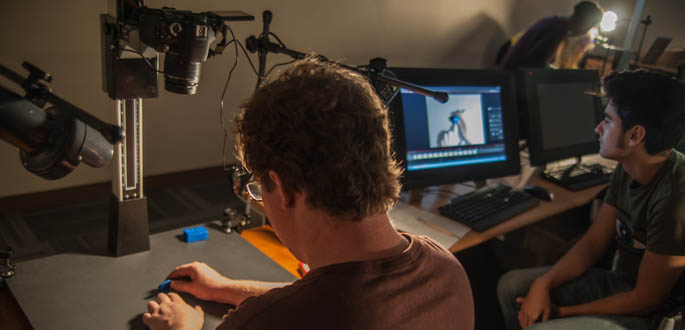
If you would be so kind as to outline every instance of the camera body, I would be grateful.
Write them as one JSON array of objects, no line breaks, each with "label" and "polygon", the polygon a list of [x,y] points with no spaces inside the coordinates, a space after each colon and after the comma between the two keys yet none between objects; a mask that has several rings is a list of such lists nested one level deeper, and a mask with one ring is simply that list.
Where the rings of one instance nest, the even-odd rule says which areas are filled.
[{"label": "camera body", "polygon": [[[201,64],[214,54],[220,54],[226,44],[227,21],[252,21],[254,17],[240,11],[194,13],[190,11],[167,8],[155,9],[142,6],[135,6],[128,2],[119,1],[118,18],[105,14],[101,14],[101,33],[103,62],[103,88],[112,99],[153,98],[158,96],[158,87],[157,78],[159,53],[165,53],[163,72],[165,79],[165,89],[173,93],[190,95],[196,93],[199,82]],[[209,46],[216,40],[218,35],[223,38],[214,51]],[[152,48],[156,52],[148,52]]]},{"label": "camera body", "polygon": [[224,23],[222,19],[213,13],[195,13],[168,8],[156,9],[142,8],[138,10],[137,21],[137,27],[141,42],[153,48],[160,53],[165,53],[164,67],[165,89],[171,92],[181,94],[195,94],[199,83],[201,63],[207,60],[211,44],[216,38],[216,33],[222,29]]}]

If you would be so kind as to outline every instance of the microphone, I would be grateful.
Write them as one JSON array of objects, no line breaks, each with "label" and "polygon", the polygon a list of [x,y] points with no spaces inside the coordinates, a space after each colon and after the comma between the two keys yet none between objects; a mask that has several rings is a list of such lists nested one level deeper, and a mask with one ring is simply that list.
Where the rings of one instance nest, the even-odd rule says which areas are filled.
[{"label": "microphone", "polygon": [[[264,78],[264,75],[266,67],[266,61],[268,52],[269,34],[269,30],[270,26],[273,16],[271,11],[265,10],[263,13],[263,31],[259,39],[258,46],[257,46],[259,61],[259,69],[258,74],[259,74],[257,86],[258,88]],[[248,45],[248,51],[250,48]],[[245,42],[248,43],[248,41]]]},{"label": "microphone", "polygon": [[269,29],[273,16],[271,11],[267,10],[266,9],[263,13],[263,31],[262,36],[268,39]]},{"label": "microphone", "polygon": [[444,104],[445,103],[447,103],[449,99],[449,97],[448,93],[442,92],[433,92],[433,93],[432,97],[437,101]]}]

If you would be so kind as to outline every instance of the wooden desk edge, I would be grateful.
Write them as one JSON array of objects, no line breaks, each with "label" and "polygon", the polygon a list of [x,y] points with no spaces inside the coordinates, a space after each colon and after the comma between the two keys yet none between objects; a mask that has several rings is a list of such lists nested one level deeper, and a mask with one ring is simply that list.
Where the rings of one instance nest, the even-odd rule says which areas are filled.
[{"label": "wooden desk edge", "polygon": [[[448,249],[452,253],[456,253],[477,245],[496,237],[516,230],[543,220],[574,208],[583,206],[593,200],[598,193],[608,185],[606,184],[600,185],[573,192],[538,178],[535,182],[546,186],[558,196],[551,202],[542,202],[539,206],[520,215],[506,221],[483,232],[479,232],[470,230],[461,238]],[[264,205],[260,202],[250,201],[252,205],[264,213]]]},{"label": "wooden desk edge", "polygon": [[543,202],[535,208],[506,221],[483,232],[478,232],[474,230],[469,231],[448,249],[452,253],[456,253],[477,245],[496,237],[513,231],[535,223],[577,207],[582,206],[592,201],[599,192],[608,185],[604,184],[585,189],[577,192],[566,191],[565,197],[572,193],[573,198],[561,200],[556,200],[552,202]]}]

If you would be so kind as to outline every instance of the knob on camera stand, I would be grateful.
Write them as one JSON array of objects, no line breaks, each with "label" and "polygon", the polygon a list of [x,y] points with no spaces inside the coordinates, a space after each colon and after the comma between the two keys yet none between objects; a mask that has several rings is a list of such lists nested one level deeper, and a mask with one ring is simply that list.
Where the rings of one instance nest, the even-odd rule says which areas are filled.
[{"label": "knob on camera stand", "polygon": [[242,212],[237,209],[231,207],[224,209],[224,212],[222,220],[222,228],[225,233],[229,234],[234,231],[239,231],[250,224],[250,221],[245,212]]},{"label": "knob on camera stand", "polygon": [[13,264],[11,259],[14,253],[14,251],[11,247],[7,246],[2,246],[0,249],[0,259],[3,259],[2,264],[0,264],[0,278],[5,280],[11,278],[15,275],[15,265]]},{"label": "knob on camera stand", "polygon": [[245,187],[250,178],[250,174],[241,167],[236,165],[230,167],[232,187],[235,196],[243,203],[240,207],[228,207],[224,209],[223,216],[221,220],[222,230],[228,234],[234,232],[240,233],[242,230],[265,225],[267,222],[264,212],[257,207],[252,205]]}]

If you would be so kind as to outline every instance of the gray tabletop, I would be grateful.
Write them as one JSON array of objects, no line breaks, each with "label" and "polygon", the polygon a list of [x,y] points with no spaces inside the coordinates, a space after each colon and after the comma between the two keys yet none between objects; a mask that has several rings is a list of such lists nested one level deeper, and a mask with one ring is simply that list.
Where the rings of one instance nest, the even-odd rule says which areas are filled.
[{"label": "gray tabletop", "polygon": [[[225,234],[217,230],[210,229],[209,240],[186,244],[180,240],[181,229],[150,236],[151,250],[123,257],[113,257],[104,255],[64,254],[18,263],[15,277],[6,282],[34,329],[145,329],[141,315],[147,311],[146,305],[157,293],[156,289],[173,268],[181,264],[196,261],[204,261],[224,275],[236,279],[250,279],[266,281],[294,281],[293,276],[236,234]],[[183,299],[192,304],[199,302],[206,314],[204,329],[214,329],[230,306],[217,303],[200,301],[189,295],[182,294]]]}]

